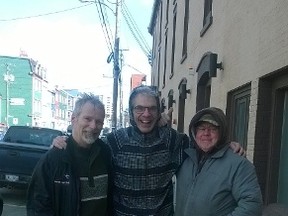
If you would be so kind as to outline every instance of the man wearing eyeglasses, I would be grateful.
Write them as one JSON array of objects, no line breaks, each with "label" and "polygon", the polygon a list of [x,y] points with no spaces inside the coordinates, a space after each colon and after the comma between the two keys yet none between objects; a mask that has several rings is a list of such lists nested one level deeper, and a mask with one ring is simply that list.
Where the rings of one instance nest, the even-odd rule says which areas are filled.
[{"label": "man wearing eyeglasses", "polygon": [[172,177],[175,173],[177,169],[182,163],[184,159],[184,149],[189,148],[189,139],[187,135],[178,133],[173,129],[169,127],[159,127],[158,122],[161,117],[159,97],[157,92],[146,86],[140,86],[131,93],[129,100],[129,110],[131,127],[123,128],[113,132],[107,136],[108,142],[112,149],[112,154],[114,166],[114,186],[113,191],[114,211],[114,215],[120,216],[133,215],[147,215],[168,216],[173,215],[173,192]]},{"label": "man wearing eyeglasses", "polygon": [[210,107],[201,110],[195,114],[190,123],[189,128],[189,133],[193,146],[185,151],[187,157],[181,166],[177,173],[176,194],[176,201],[175,216],[220,216],[235,215],[260,216],[262,211],[262,196],[255,169],[252,163],[243,157],[233,153],[229,147],[227,139],[228,134],[226,117],[224,113],[221,109],[214,107]]},{"label": "man wearing eyeglasses", "polygon": [[[173,216],[173,189],[172,178],[178,168],[184,160],[184,149],[189,148],[189,139],[187,135],[178,133],[173,129],[166,126],[160,127],[158,124],[161,118],[159,97],[157,92],[149,86],[141,86],[135,88],[130,95],[129,102],[129,107],[130,127],[118,129],[107,135],[107,144],[111,147],[113,168],[113,216],[135,216]],[[60,148],[65,146],[60,138],[54,140],[53,145]],[[238,151],[240,146],[235,146]]]}]

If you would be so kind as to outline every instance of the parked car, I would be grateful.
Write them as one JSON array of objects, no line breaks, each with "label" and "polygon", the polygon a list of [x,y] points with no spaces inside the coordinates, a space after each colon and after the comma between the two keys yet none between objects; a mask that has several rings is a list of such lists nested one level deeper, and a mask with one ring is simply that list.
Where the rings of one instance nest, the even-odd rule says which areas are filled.
[{"label": "parked car", "polygon": [[7,187],[26,188],[30,181],[35,166],[39,160],[41,156],[45,154],[49,150],[54,138],[57,136],[61,136],[63,135],[62,131],[48,128],[35,127],[23,126],[10,126],[5,135],[2,141],[0,141],[0,187]]}]

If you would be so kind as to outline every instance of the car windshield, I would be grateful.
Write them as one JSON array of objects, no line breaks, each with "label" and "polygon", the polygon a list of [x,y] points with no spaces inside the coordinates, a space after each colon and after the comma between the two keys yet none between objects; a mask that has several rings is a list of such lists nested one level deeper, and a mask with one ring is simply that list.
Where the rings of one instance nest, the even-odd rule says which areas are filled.
[{"label": "car windshield", "polygon": [[11,127],[14,129],[8,131],[5,137],[4,141],[14,143],[22,143],[33,144],[37,145],[50,146],[52,143],[53,139],[57,136],[61,136],[62,132],[61,131],[43,128],[35,129],[27,127],[23,127],[16,128],[18,127]]}]

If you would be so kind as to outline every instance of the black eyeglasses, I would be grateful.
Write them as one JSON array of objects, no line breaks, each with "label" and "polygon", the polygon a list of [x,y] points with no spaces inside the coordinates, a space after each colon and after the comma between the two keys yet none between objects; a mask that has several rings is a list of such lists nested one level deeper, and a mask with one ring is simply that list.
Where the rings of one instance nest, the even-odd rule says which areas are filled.
[{"label": "black eyeglasses", "polygon": [[158,111],[157,106],[146,107],[139,105],[138,105],[134,107],[134,111],[138,114],[142,114],[145,112],[146,108],[150,114],[156,114]]}]

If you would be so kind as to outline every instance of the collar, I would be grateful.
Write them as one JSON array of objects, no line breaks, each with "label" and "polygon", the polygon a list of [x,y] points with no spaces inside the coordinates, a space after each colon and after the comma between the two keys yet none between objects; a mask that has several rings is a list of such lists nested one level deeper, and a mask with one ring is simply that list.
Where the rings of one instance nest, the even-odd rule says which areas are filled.
[{"label": "collar", "polygon": [[[207,154],[208,157],[216,159],[219,158],[223,157],[226,151],[230,148],[228,144],[226,145],[222,148],[215,152],[215,151],[208,153]],[[195,148],[195,145],[194,147],[186,149],[184,151],[188,156],[189,157],[191,158],[194,163],[197,163],[197,152],[201,150]]]}]

